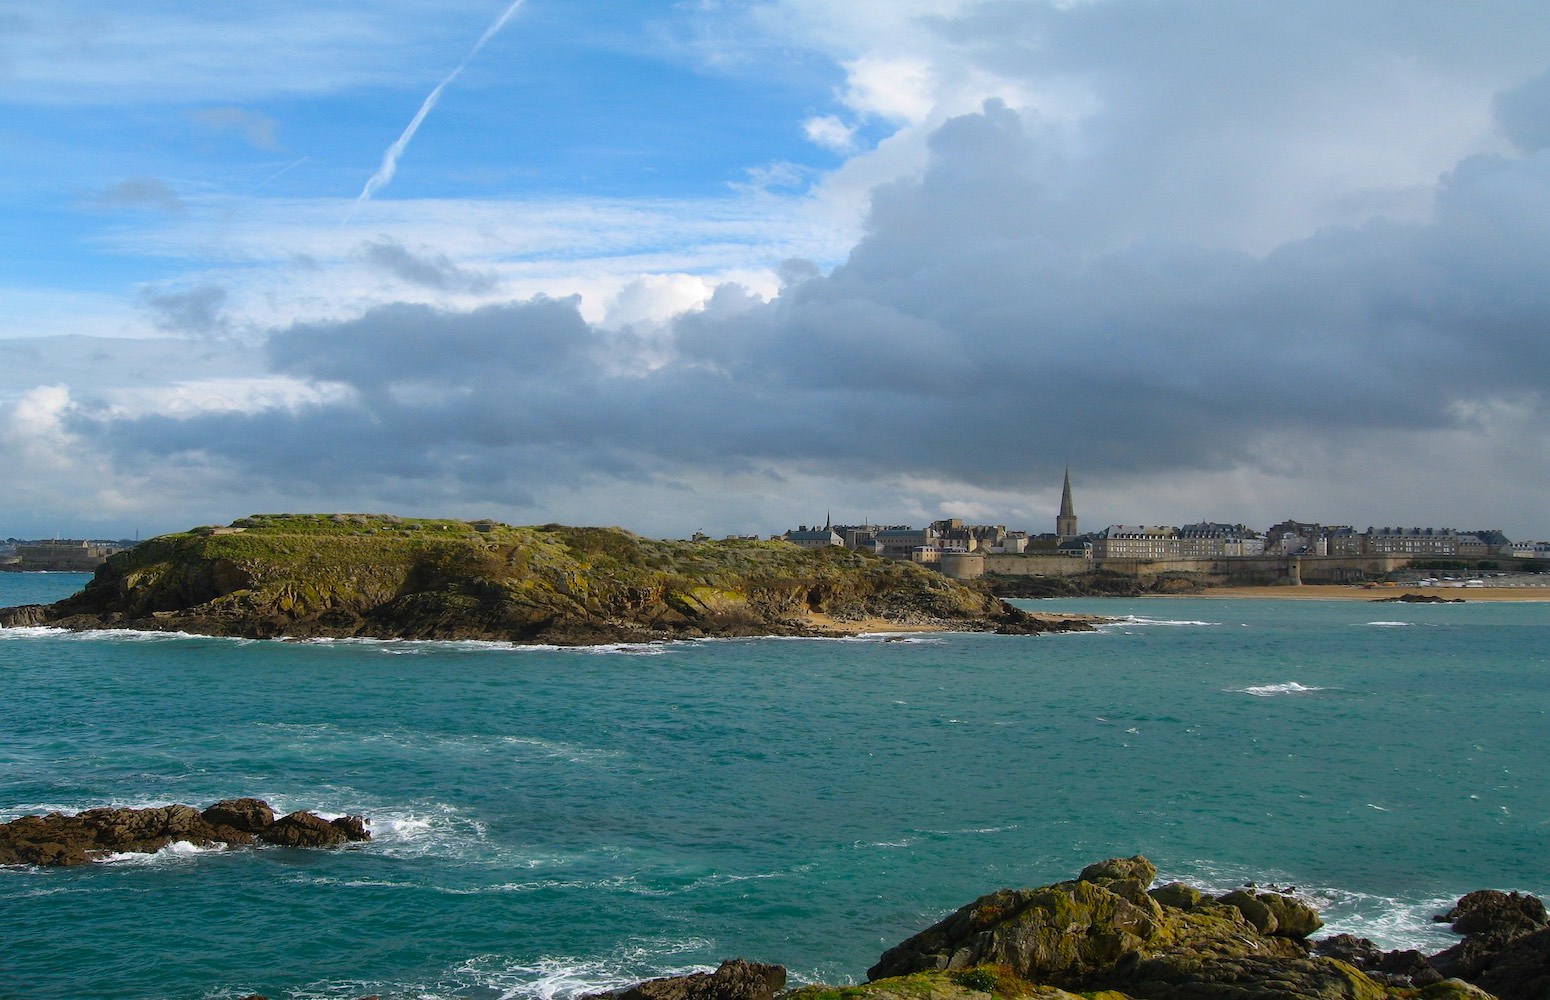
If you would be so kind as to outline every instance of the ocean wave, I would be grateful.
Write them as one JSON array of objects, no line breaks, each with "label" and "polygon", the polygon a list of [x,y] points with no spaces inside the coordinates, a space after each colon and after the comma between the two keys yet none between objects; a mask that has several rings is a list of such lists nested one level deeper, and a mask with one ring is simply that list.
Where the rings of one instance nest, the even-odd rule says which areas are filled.
[{"label": "ocean wave", "polygon": [[1284,683],[1225,689],[1231,693],[1242,693],[1264,698],[1295,694],[1312,693],[1331,689],[1319,686],[1306,686],[1298,682],[1284,682]]},{"label": "ocean wave", "polygon": [[1380,621],[1370,621],[1363,624],[1368,627],[1410,627],[1414,625],[1412,622],[1378,620]]},{"label": "ocean wave", "polygon": [[149,865],[181,862],[204,855],[220,853],[229,850],[225,844],[199,846],[186,841],[176,841],[154,852],[116,852],[97,859],[98,864],[133,865]]},{"label": "ocean wave", "polygon": [[238,645],[247,645],[261,640],[239,637],[208,636],[180,631],[160,631],[129,629],[99,629],[75,630],[46,626],[26,626],[22,627],[0,628],[0,641],[50,639],[61,641],[84,642],[127,642],[138,643],[173,642],[193,640],[216,641]]},{"label": "ocean wave", "polygon": [[1198,620],[1182,620],[1160,619],[1137,615],[1126,615],[1109,622],[1095,622],[1094,626],[1098,631],[1121,629],[1132,627],[1218,627],[1224,623]]},{"label": "ocean wave", "polygon": [[451,1000],[475,996],[498,1000],[569,1000],[580,995],[616,990],[647,979],[712,971],[714,966],[671,962],[674,956],[708,953],[715,943],[701,938],[678,939],[637,939],[625,943],[610,954],[598,957],[544,956],[526,961],[499,954],[473,955],[436,976],[432,982],[408,983],[359,979],[319,981],[288,991],[293,1000],[326,1000],[339,997],[389,993],[431,1000]]},{"label": "ocean wave", "polygon": [[410,859],[443,855],[462,856],[487,849],[487,827],[483,822],[463,815],[457,808],[447,803],[435,802],[402,807],[390,807],[362,810],[367,816],[372,838],[368,843],[372,851],[392,857]]},{"label": "ocean wave", "polygon": [[1158,884],[1180,880],[1215,896],[1247,885],[1252,879],[1260,889],[1285,892],[1317,908],[1325,924],[1316,934],[1319,939],[1345,933],[1370,939],[1383,950],[1414,949],[1430,955],[1455,943],[1460,939],[1447,925],[1434,922],[1432,917],[1451,908],[1459,897],[1424,896],[1420,897],[1385,896],[1347,889],[1306,884],[1290,873],[1277,870],[1253,870],[1219,865],[1206,861],[1196,861],[1186,873],[1159,873]]},{"label": "ocean wave", "polygon": [[1458,897],[1439,897],[1409,900],[1330,888],[1308,889],[1308,896],[1324,917],[1325,924],[1318,934],[1322,937],[1345,933],[1370,939],[1386,950],[1414,949],[1430,955],[1460,941],[1448,924],[1435,922],[1432,916],[1445,912],[1454,905]]},{"label": "ocean wave", "polygon": [[868,632],[864,632],[850,637],[836,637],[838,641],[859,642],[939,645],[947,642],[940,633]]},{"label": "ocean wave", "polygon": [[455,996],[472,989],[487,989],[502,1000],[565,1000],[582,995],[620,989],[646,979],[713,971],[713,966],[701,964],[675,964],[663,961],[674,956],[707,952],[715,944],[700,937],[677,940],[652,940],[632,942],[604,957],[545,956],[531,962],[515,961],[503,956],[477,956],[466,961],[449,972],[443,987],[453,987],[442,996]]}]

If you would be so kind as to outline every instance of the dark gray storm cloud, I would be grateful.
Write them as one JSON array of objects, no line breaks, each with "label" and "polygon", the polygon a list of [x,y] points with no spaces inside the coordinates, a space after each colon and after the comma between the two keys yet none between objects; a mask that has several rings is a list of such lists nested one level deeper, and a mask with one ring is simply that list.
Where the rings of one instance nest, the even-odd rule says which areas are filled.
[{"label": "dark gray storm cloud", "polygon": [[[351,402],[301,411],[121,425],[115,433],[151,450],[211,449],[260,474],[344,478],[363,474],[454,477],[479,486],[597,474],[628,477],[775,460],[837,474],[929,469],[982,486],[1024,482],[1041,454],[1046,468],[1077,460],[1090,472],[1274,465],[1277,444],[1383,428],[1434,428],[1458,425],[1457,403],[1504,396],[1545,407],[1543,375],[1550,357],[1550,155],[1472,158],[1443,179],[1433,222],[1330,229],[1263,255],[1146,244],[1084,256],[1062,255],[1055,231],[1028,223],[1040,200],[1019,168],[1028,137],[1018,116],[997,104],[943,126],[924,179],[879,193],[871,232],[833,273],[797,280],[768,304],[727,285],[704,310],[677,321],[677,358],[653,370],[623,375],[613,361],[631,345],[581,319],[576,300],[539,299],[459,313],[415,305],[386,306],[347,322],[300,325],[272,335],[269,355],[275,372],[353,389]],[[999,459],[1025,448],[1029,466]]]},{"label": "dark gray storm cloud", "polygon": [[1496,117],[1503,131],[1523,152],[1532,153],[1550,149],[1550,72],[1545,72],[1518,86],[1498,94],[1495,103]]},{"label": "dark gray storm cloud", "polygon": [[[103,433],[119,452],[142,456],[215,455],[236,474],[327,486],[407,480],[458,484],[466,497],[511,499],[556,484],[668,479],[702,471],[795,469],[852,480],[908,472],[993,488],[1053,481],[1067,462],[1095,477],[1249,468],[1277,472],[1305,441],[1338,448],[1368,432],[1467,429],[1483,403],[1504,402],[1544,420],[1550,345],[1550,90],[1542,74],[1499,93],[1493,111],[1512,154],[1470,156],[1429,181],[1422,212],[1384,214],[1386,192],[1356,196],[1309,227],[1304,174],[1341,162],[1339,148],[1304,148],[1383,116],[1351,95],[1369,82],[1383,97],[1406,83],[1382,67],[1440,58],[1439,34],[1356,16],[1352,36],[1314,30],[1308,17],[1208,4],[1217,18],[1177,17],[1173,5],[1085,5],[1063,15],[1034,5],[987,4],[976,22],[947,26],[1008,77],[1031,63],[1050,73],[1087,71],[1100,109],[1081,130],[996,100],[935,130],[923,174],[875,190],[865,236],[832,272],[789,261],[779,296],[767,302],[731,284],[673,324],[669,351],[585,322],[576,300],[540,298],[463,312],[400,303],[352,319],[296,325],[269,338],[271,371],[336,390],[315,403],[262,413],[111,421],[78,414],[77,430]],[[468,277],[454,265],[384,240],[364,249],[365,259],[407,281],[448,290]],[[1466,60],[1481,57],[1467,29],[1453,41]],[[1342,119],[1333,132],[1317,126],[1320,113]]]}]

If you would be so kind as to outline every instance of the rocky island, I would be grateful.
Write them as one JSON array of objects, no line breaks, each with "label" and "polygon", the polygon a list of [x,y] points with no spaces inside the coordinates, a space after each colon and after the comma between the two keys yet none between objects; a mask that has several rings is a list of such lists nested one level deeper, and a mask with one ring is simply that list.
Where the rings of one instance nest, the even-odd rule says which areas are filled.
[{"label": "rocky island", "polygon": [[803,549],[782,541],[659,541],[614,528],[562,526],[515,527],[499,523],[334,514],[330,515],[256,515],[225,525],[160,536],[110,557],[81,592],[55,604],[0,609],[0,627],[45,625],[70,629],[136,629],[251,638],[331,638],[470,639],[574,645],[714,637],[830,635],[892,629],[933,628],[1026,634],[1091,628],[1086,619],[1035,616],[917,565],[835,548]]},{"label": "rocky island", "polygon": [[329,820],[309,811],[299,811],[277,818],[267,802],[252,797],[218,801],[202,811],[182,803],[141,809],[105,807],[91,809],[72,815],[56,812],[40,816],[30,814],[0,825],[0,865],[78,866],[121,853],[153,853],[178,842],[200,847],[235,847],[262,844],[287,847],[329,847],[371,839],[364,817],[344,816]]}]

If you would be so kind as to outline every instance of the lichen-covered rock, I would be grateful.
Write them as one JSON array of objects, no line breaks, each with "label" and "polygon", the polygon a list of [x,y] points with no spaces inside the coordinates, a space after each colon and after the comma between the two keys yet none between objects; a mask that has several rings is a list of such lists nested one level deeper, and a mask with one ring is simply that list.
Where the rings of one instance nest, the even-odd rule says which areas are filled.
[{"label": "lichen-covered rock", "polygon": [[1204,893],[1181,882],[1173,882],[1150,890],[1150,894],[1162,905],[1186,911],[1194,909],[1205,897]]},{"label": "lichen-covered rock", "polygon": [[957,970],[985,964],[1004,966],[1023,979],[1060,986],[1078,981],[1130,953],[1144,950],[1154,943],[1162,928],[1162,906],[1142,893],[1140,904],[1095,882],[1079,880],[1036,889],[1004,890],[980,898],[925,931],[888,950],[868,973],[869,980],[924,971]]},{"label": "lichen-covered rock", "polygon": [[1137,881],[1147,888],[1157,878],[1156,867],[1144,856],[1136,855],[1129,858],[1118,858],[1108,859],[1088,866],[1081,871],[1077,879],[1101,884],[1118,881]]},{"label": "lichen-covered rock", "polygon": [[886,988],[892,977],[984,967],[1002,973],[1007,996],[1055,996],[1055,992],[1136,1000],[1410,1000],[1417,995],[1414,986],[1397,987],[1375,980],[1347,961],[1311,954],[1305,937],[1321,924],[1315,909],[1285,893],[1244,889],[1214,897],[1177,883],[1146,891],[1156,871],[1145,857],[1108,860],[1084,869],[1079,879],[1035,889],[1007,889],[983,897],[886,952],[867,975],[873,987]]},{"label": "lichen-covered rock", "polygon": [[[1414,994],[1415,1000],[1507,1000],[1505,993],[1500,998],[1470,983],[1454,978],[1450,978],[1431,985]],[[1548,994],[1542,993],[1530,995],[1541,1000]]]},{"label": "lichen-covered rock", "polygon": [[1238,889],[1218,897],[1219,901],[1238,909],[1250,923],[1261,933],[1301,939],[1306,938],[1322,926],[1322,920],[1314,908],[1290,895],[1274,892]]}]

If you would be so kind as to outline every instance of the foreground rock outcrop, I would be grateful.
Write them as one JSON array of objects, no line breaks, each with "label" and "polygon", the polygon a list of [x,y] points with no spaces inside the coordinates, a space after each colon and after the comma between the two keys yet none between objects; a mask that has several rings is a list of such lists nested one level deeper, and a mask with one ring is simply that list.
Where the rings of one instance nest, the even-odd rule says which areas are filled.
[{"label": "foreground rock outcrop", "polygon": [[[1157,871],[1145,857],[1106,860],[1084,869],[1077,879],[1035,889],[1004,889],[978,899],[885,952],[860,986],[806,986],[781,995],[781,1000],[1265,1000],[1546,1000],[1550,997],[1550,943],[1544,908],[1534,897],[1488,891],[1469,894],[1444,917],[1464,938],[1458,945],[1430,958],[1415,952],[1383,952],[1369,941],[1343,934],[1314,943],[1309,937],[1323,925],[1316,910],[1293,894],[1249,886],[1216,896],[1177,882],[1152,888]],[[772,1000],[778,981],[760,970],[785,970],[740,960],[724,963],[719,971],[653,981],[609,995],[616,1000]]]},{"label": "foreground rock outcrop", "polygon": [[997,598],[916,565],[836,548],[804,549],[787,543],[740,540],[689,542],[653,541],[616,528],[512,527],[506,524],[399,518],[385,515],[255,515],[226,526],[157,537],[109,558],[82,592],[52,605],[0,609],[0,627],[48,625],[72,629],[125,628],[253,638],[361,637],[427,639],[480,639],[573,645],[716,636],[819,635],[881,627],[935,627],[1023,634],[1092,628],[1086,620],[1031,616]]},{"label": "foreground rock outcrop", "polygon": [[52,813],[42,816],[25,816],[0,825],[0,864],[29,864],[47,866],[83,865],[115,853],[152,853],[179,841],[202,847],[251,845],[260,842],[279,846],[330,847],[371,838],[363,817],[346,816],[330,821],[310,812],[295,812],[277,819],[268,803],[251,797],[219,801],[202,811],[180,804],[142,809],[98,808],[71,815]]},{"label": "foreground rock outcrop", "polygon": [[723,962],[714,972],[699,973],[648,980],[618,991],[586,995],[579,1000],[771,1000],[785,988],[786,972],[784,966],[734,959]]}]

